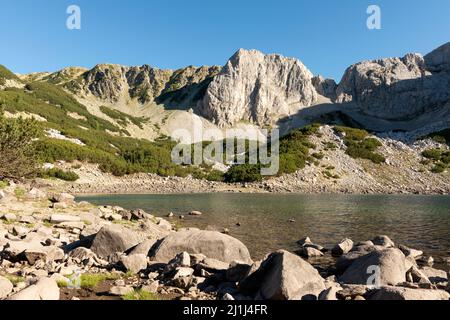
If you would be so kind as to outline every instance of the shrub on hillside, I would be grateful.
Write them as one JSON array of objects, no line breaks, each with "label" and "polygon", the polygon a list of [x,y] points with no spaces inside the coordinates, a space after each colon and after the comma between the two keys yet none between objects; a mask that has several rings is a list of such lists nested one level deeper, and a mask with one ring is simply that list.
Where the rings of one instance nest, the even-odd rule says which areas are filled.
[{"label": "shrub on hillside", "polygon": [[244,182],[252,182],[261,181],[262,177],[260,171],[260,165],[242,164],[238,164],[240,165],[235,165],[231,167],[225,175],[224,180],[231,183]]},{"label": "shrub on hillside", "polygon": [[0,112],[0,179],[7,178],[19,179],[33,176],[37,173],[38,167],[37,159],[34,154],[35,152],[33,140],[38,136],[39,130],[36,121],[32,120],[26,120],[21,118],[15,119],[7,119]]},{"label": "shrub on hillside", "polygon": [[66,181],[75,181],[79,179],[79,177],[75,172],[69,171],[65,171],[61,169],[57,168],[53,168],[42,172],[39,175],[40,177],[45,178],[55,178]]}]

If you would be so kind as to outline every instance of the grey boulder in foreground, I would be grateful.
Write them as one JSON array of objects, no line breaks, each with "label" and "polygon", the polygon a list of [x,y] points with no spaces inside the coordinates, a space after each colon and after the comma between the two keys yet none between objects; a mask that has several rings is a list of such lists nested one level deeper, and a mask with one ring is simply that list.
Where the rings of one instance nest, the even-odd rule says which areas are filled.
[{"label": "grey boulder in foreground", "polygon": [[172,233],[165,237],[156,249],[152,257],[155,260],[161,262],[168,262],[178,254],[185,251],[191,254],[195,254],[200,253],[210,258],[218,260],[223,262],[230,263],[234,261],[240,261],[250,263],[252,262],[248,249],[242,242],[230,236],[214,231],[206,231],[195,229],[186,229],[178,232]]},{"label": "grey boulder in foreground", "polygon": [[310,264],[301,258],[284,250],[280,250],[269,255],[261,264],[258,270],[241,282],[239,287],[241,291],[247,294],[257,294],[261,299],[278,300],[292,300],[317,299],[317,297],[325,288],[324,280],[316,269]]}]

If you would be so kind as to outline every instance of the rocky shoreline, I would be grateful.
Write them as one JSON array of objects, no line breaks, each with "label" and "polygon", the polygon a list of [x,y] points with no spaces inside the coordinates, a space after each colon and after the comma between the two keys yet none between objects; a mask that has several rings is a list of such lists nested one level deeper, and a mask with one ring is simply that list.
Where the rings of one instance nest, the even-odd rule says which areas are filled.
[{"label": "rocky shoreline", "polygon": [[[325,248],[307,238],[298,241],[298,251],[294,253],[282,250],[269,253],[260,261],[253,261],[249,251],[242,242],[225,233],[189,228],[178,228],[173,218],[161,219],[139,209],[129,211],[119,207],[98,207],[86,202],[75,202],[74,196],[28,185],[11,184],[0,191],[0,300],[99,300],[103,299],[138,300],[178,299],[185,300],[450,300],[450,288],[447,271],[433,268],[433,258],[425,255],[422,251],[396,244],[386,236],[379,236],[365,242],[355,243],[350,239],[345,239],[331,248]],[[334,257],[330,264],[319,264],[320,258]]]}]

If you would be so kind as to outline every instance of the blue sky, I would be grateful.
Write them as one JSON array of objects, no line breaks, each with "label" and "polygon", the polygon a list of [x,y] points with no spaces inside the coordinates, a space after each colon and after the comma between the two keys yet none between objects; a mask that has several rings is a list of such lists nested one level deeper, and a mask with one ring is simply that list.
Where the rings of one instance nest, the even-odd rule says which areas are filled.
[{"label": "blue sky", "polygon": [[[450,0],[314,0],[280,0],[276,1],[250,0],[169,0],[130,0],[126,1],[112,0],[2,0],[0,6],[0,62],[15,72],[54,71],[71,65],[91,67],[98,63],[115,63],[127,65],[149,64],[157,67],[174,69],[189,65],[223,65],[238,48],[257,49],[267,53],[279,53],[286,56],[299,58],[315,74],[319,74],[339,80],[346,68],[351,64],[362,60],[403,55],[409,52],[426,53],[450,40]],[[73,31],[66,29],[66,8],[73,3],[81,7],[82,13],[82,29]],[[382,30],[368,30],[366,26],[366,10],[369,4],[380,5],[382,12]]]}]

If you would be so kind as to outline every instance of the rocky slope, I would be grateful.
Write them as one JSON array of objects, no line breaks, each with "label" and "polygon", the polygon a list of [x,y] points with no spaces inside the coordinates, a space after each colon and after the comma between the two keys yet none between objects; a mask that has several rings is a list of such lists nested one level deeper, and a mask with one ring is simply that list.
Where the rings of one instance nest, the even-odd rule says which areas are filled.
[{"label": "rocky slope", "polygon": [[346,147],[343,137],[339,135],[329,126],[322,126],[319,130],[317,135],[310,136],[310,141],[317,147],[310,152],[320,155],[321,159],[316,159],[316,163],[308,162],[307,166],[292,174],[287,174],[255,183],[235,184],[198,180],[191,177],[184,178],[176,177],[161,177],[151,174],[136,174],[123,177],[116,177],[112,175],[102,173],[97,166],[81,163],[78,169],[73,169],[74,163],[61,163],[56,166],[64,170],[74,170],[81,178],[73,183],[58,181],[43,181],[51,185],[54,190],[70,192],[81,194],[107,194],[148,193],[156,194],[179,193],[237,192],[254,193],[313,193],[370,194],[450,194],[450,172],[436,173],[431,172],[432,164],[423,162],[422,152],[429,149],[438,148],[450,150],[449,146],[427,139],[409,145],[390,138],[377,138],[382,144],[377,151],[386,159],[385,163],[377,164],[365,159],[354,159],[346,153]]},{"label": "rocky slope", "polygon": [[[197,300],[359,300],[446,300],[450,298],[447,272],[432,267],[434,259],[419,250],[395,243],[386,236],[379,236],[367,241],[355,243],[350,239],[344,239],[331,248],[324,248],[307,237],[298,241],[298,251],[294,253],[282,250],[269,253],[260,261],[253,261],[250,252],[242,242],[227,234],[190,228],[174,229],[178,217],[160,218],[138,209],[132,210],[109,206],[97,207],[85,202],[76,203],[70,194],[48,193],[44,188],[12,184],[0,192],[0,300],[87,300],[108,299],[145,300],[166,299]],[[379,276],[372,281],[368,268],[378,266]]]}]

